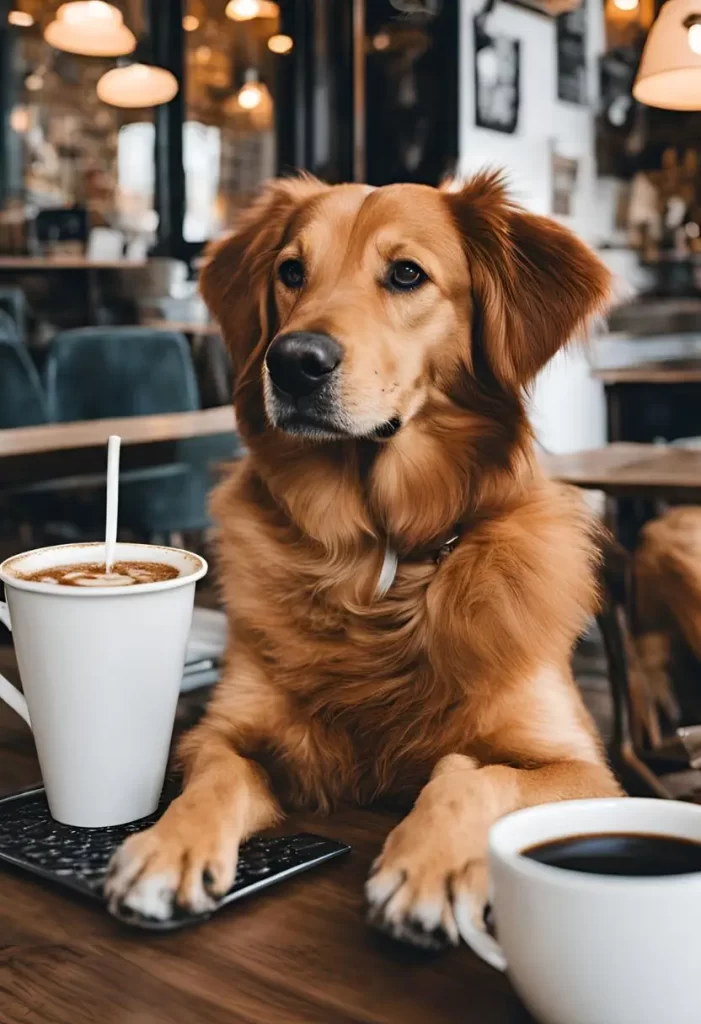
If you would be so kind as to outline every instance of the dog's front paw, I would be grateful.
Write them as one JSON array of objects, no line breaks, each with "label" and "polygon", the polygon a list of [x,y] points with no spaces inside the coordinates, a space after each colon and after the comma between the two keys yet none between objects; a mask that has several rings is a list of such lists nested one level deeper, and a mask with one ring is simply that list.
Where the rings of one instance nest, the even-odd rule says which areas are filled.
[{"label": "dog's front paw", "polygon": [[426,949],[439,949],[449,944],[458,945],[462,922],[484,927],[484,914],[488,893],[488,873],[484,853],[472,842],[466,842],[459,834],[451,835],[450,829],[441,830],[415,810],[388,836],[381,855],[375,862],[366,886],[370,923],[395,938]]},{"label": "dog's front paw", "polygon": [[208,827],[195,816],[182,815],[173,804],[164,817],[153,827],[132,836],[116,851],[110,863],[104,889],[111,911],[122,915],[131,913],[161,921],[169,920],[178,909],[193,914],[207,913],[215,908],[217,902],[233,885],[238,857],[239,837],[221,826]]}]

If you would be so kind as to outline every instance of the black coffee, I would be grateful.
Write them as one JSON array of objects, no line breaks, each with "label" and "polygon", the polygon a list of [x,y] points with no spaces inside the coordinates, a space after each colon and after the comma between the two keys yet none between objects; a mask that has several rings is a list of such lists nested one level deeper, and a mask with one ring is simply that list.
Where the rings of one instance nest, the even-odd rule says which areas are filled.
[{"label": "black coffee", "polygon": [[573,871],[600,875],[646,877],[680,875],[701,872],[701,843],[687,839],[650,834],[628,833],[601,833],[569,836],[533,846],[522,851],[522,855],[540,863]]}]

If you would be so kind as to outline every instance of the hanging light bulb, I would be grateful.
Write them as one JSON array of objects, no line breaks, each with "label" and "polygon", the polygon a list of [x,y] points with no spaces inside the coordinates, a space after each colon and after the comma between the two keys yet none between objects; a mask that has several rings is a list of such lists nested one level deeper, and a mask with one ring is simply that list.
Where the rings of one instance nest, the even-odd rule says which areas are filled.
[{"label": "hanging light bulb", "polygon": [[198,18],[192,14],[188,14],[183,17],[182,23],[183,29],[187,32],[197,31],[200,23]]},{"label": "hanging light bulb", "polygon": [[237,93],[237,99],[239,106],[245,110],[253,110],[259,106],[264,100],[267,89],[259,80],[258,73],[255,69],[250,69],[245,72],[244,79],[244,83]]},{"label": "hanging light bulb", "polygon": [[258,17],[259,13],[260,0],[229,0],[225,10],[226,16],[235,21],[241,21],[252,20]]},{"label": "hanging light bulb", "polygon": [[227,17],[235,21],[246,21],[258,18],[277,18],[280,12],[278,4],[269,0],[229,0],[225,9],[225,13]]},{"label": "hanging light bulb", "polygon": [[10,126],[13,131],[18,134],[24,134],[28,132],[30,125],[30,115],[27,106],[17,106],[12,109],[10,116]]},{"label": "hanging light bulb", "polygon": [[688,24],[687,33],[687,38],[689,47],[694,54],[701,55],[701,16],[697,20],[693,20]]},{"label": "hanging light bulb", "polygon": [[132,52],[136,45],[136,37],[124,23],[122,14],[117,8],[103,0],[71,0],[59,7],[56,13],[56,19],[48,24],[44,33],[45,40],[56,49],[77,54],[91,56],[116,57]]},{"label": "hanging light bulb", "polygon": [[18,10],[11,10],[8,14],[7,19],[9,24],[16,27],[31,27],[34,23],[34,17],[30,14],[26,12]]},{"label": "hanging light bulb", "polygon": [[284,34],[275,34],[268,39],[267,44],[269,50],[274,53],[279,54],[285,54],[292,51],[294,44],[292,37]]},{"label": "hanging light bulb", "polygon": [[613,3],[616,8],[622,11],[629,12],[635,10],[639,5],[639,0],[613,0]]},{"label": "hanging light bulb", "polygon": [[97,97],[107,104],[122,108],[141,108],[157,106],[168,102],[177,94],[179,86],[176,77],[167,69],[149,64],[136,62],[115,68],[105,73],[97,82]]}]

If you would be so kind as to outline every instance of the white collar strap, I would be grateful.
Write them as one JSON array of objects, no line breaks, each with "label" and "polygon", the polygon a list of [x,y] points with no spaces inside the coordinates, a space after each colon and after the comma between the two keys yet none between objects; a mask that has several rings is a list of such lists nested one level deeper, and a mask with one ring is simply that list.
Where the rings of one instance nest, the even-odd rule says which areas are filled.
[{"label": "white collar strap", "polygon": [[382,598],[388,591],[392,585],[396,576],[398,564],[398,555],[391,545],[389,537],[387,539],[382,567],[375,590],[375,598]]},{"label": "white collar strap", "polygon": [[[429,546],[421,548],[408,555],[410,561],[430,561],[437,565],[455,550],[461,538],[463,531],[463,526],[458,522],[448,531],[433,540]],[[398,567],[398,556],[388,535],[386,542],[384,557],[374,595],[376,599],[383,598],[391,587],[395,579]]]}]

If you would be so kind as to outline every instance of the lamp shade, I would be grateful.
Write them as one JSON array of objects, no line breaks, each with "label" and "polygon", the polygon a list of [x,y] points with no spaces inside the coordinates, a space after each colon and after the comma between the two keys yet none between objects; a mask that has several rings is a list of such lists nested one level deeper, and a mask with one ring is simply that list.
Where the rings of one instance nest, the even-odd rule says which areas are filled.
[{"label": "lamp shade", "polygon": [[58,7],[55,20],[48,24],[44,33],[45,40],[56,49],[76,54],[89,56],[114,57],[130,53],[136,47],[136,37],[124,23],[122,14],[117,8],[103,0],[73,0]]},{"label": "lamp shade", "polygon": [[169,102],[177,94],[179,86],[176,77],[165,68],[143,63],[131,63],[124,66],[115,68],[105,73],[97,82],[97,95],[100,100],[110,105],[122,108],[142,108],[156,106]]},{"label": "lamp shade", "polygon": [[668,0],[663,5],[657,19],[650,29],[633,89],[634,98],[644,104],[669,110],[701,110],[701,48],[698,44],[698,33],[701,22],[701,0]]}]

